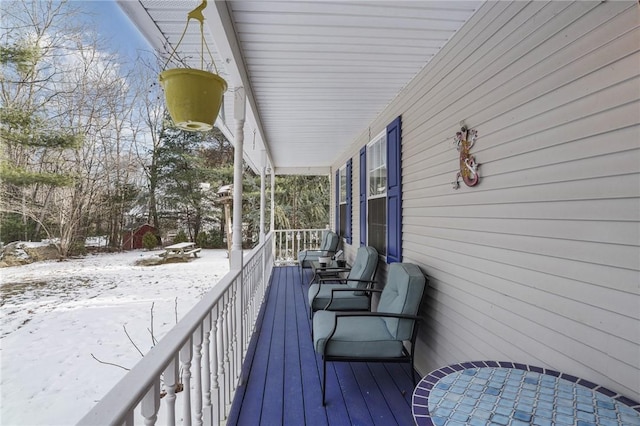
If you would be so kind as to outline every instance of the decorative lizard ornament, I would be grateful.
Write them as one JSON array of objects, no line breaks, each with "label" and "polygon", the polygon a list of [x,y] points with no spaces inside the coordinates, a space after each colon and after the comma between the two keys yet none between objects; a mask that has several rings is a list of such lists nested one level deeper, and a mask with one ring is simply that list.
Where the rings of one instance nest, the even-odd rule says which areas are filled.
[{"label": "decorative lizard ornament", "polygon": [[479,166],[474,157],[469,152],[475,143],[477,136],[477,130],[468,130],[464,125],[454,138],[454,144],[459,152],[460,166],[460,170],[457,174],[456,179],[453,183],[453,188],[458,190],[460,186],[459,181],[461,177],[467,186],[472,187],[478,184],[479,180],[479,177],[477,169]]}]

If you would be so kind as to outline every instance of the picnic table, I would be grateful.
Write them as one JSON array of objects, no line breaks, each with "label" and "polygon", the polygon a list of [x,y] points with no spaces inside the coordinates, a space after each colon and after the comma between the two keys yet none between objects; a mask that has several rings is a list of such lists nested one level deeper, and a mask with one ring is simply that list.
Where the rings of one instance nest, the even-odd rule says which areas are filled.
[{"label": "picnic table", "polygon": [[201,251],[201,248],[195,247],[195,243],[191,242],[183,242],[170,245],[165,247],[165,252],[164,254],[165,260],[171,257],[175,257],[186,258],[192,255],[197,258],[197,253]]}]

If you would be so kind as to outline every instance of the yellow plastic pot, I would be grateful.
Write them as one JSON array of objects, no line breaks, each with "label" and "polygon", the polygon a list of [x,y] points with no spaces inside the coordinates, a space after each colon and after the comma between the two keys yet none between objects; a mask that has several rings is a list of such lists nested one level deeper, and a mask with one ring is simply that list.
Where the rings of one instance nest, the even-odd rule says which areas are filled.
[{"label": "yellow plastic pot", "polygon": [[160,83],[164,90],[167,108],[176,126],[186,131],[207,131],[211,129],[218,115],[227,86],[226,81],[217,75],[206,71],[195,69],[184,69],[180,68],[167,70],[160,73],[159,78]]}]

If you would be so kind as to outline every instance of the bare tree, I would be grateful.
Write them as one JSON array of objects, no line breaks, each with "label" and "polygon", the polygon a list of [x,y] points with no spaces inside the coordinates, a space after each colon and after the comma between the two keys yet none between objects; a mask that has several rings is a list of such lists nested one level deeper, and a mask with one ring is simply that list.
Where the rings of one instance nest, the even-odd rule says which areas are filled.
[{"label": "bare tree", "polygon": [[140,181],[134,161],[133,146],[135,127],[131,124],[138,94],[136,86],[130,86],[119,56],[108,51],[86,20],[77,19],[78,11],[69,2],[1,2],[5,25],[1,48],[2,63],[11,65],[1,79],[2,113],[2,202],[1,207],[4,214],[19,212],[49,234],[58,238],[60,254],[66,256],[77,244],[82,245],[85,237],[95,223],[92,218],[103,218],[114,243],[118,244],[128,203]]}]

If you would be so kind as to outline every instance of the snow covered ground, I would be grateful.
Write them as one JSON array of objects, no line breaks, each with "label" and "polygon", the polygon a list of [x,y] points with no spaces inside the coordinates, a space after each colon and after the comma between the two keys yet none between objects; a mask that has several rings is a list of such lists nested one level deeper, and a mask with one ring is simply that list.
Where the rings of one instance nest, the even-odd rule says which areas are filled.
[{"label": "snow covered ground", "polygon": [[115,254],[98,254],[62,262],[50,261],[0,269],[1,318],[0,325],[0,425],[73,425],[127,372],[119,367],[99,363],[92,357],[129,368],[142,358],[125,333],[123,326],[139,348],[146,353],[151,347],[151,309],[153,303],[153,333],[158,340],[176,323],[176,310],[178,319],[185,315],[229,270],[228,261],[225,250],[202,250],[201,256],[186,263],[170,263],[153,266],[134,266],[135,261],[143,258],[157,256],[161,251],[150,252],[142,250]]}]

